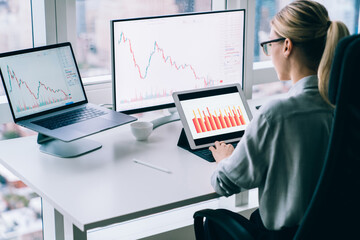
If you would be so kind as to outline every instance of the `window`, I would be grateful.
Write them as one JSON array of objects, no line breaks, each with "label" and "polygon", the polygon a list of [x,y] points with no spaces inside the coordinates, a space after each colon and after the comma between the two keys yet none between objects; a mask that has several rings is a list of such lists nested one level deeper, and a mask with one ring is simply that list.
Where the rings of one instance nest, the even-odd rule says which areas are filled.
[{"label": "window", "polygon": [[291,1],[289,0],[256,0],[256,7],[255,12],[256,10],[255,23],[255,34],[254,38],[255,42],[254,51],[254,62],[269,60],[271,58],[264,55],[260,46],[259,43],[267,40],[270,33],[270,22],[274,15],[287,4]]},{"label": "window", "polygon": [[109,75],[111,72],[110,31],[110,20],[116,19],[140,17],[158,15],[173,14],[186,12],[203,11],[211,11],[211,0],[156,0],[152,1],[136,0],[129,1],[127,0],[120,0],[116,1],[110,0],[76,0],[76,28],[77,42],[76,55],[80,70],[83,77],[92,77],[100,75]]},{"label": "window", "polygon": [[[0,3],[0,53],[15,50],[32,46],[32,36],[31,19],[30,0],[26,1],[20,0],[2,0]],[[0,82],[0,96],[5,94],[1,81]]]},{"label": "window", "polygon": [[[32,189],[28,187],[21,181],[0,164],[0,239],[17,239],[40,240],[42,239],[42,220],[41,199],[38,195],[34,193]],[[34,134],[32,131],[24,129],[19,126],[12,123],[0,125],[0,140],[24,136]]]},{"label": "window", "polygon": [[[0,239],[21,239],[38,240],[42,239],[41,199],[33,191],[20,181],[0,164]],[[32,47],[33,43],[32,36],[31,11],[30,0],[26,1],[22,0],[0,0],[0,53],[19,49]],[[0,124],[0,140],[23,136],[32,133],[12,123],[8,124]],[[0,80],[0,96],[5,94]],[[4,113],[0,110],[1,114]]]},{"label": "window", "polygon": [[[292,1],[290,0],[256,0],[256,9],[255,32],[254,62],[267,60],[271,60],[263,54],[259,43],[267,40],[270,33],[270,22],[274,15],[286,5]],[[359,7],[360,1],[356,0],[316,0],[326,7],[329,13],[331,20],[340,20],[344,22],[347,26],[352,34],[358,33],[359,11]]]},{"label": "window", "polygon": [[[255,19],[255,33],[254,38],[255,42],[254,49],[254,60],[255,64],[265,61],[270,61],[270,57],[266,57],[263,53],[259,43],[267,40],[270,33],[270,21],[277,12],[287,4],[291,2],[291,0],[256,0]],[[316,0],[322,4],[327,8],[331,20],[341,20],[346,24],[352,34],[358,33],[359,29],[359,22],[360,0]],[[285,92],[290,88],[291,84],[284,82],[277,81],[277,78],[271,79],[265,79],[270,77],[266,74],[259,74],[263,79],[258,80],[253,86],[252,92],[254,98],[262,97],[274,94]]]}]

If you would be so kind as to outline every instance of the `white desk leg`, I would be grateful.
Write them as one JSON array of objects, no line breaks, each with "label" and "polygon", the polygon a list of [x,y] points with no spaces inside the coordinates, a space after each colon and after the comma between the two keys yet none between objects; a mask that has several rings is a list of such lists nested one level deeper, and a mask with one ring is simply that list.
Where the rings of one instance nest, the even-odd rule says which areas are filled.
[{"label": "white desk leg", "polygon": [[42,198],[42,204],[43,224],[43,239],[46,240],[51,240],[55,239],[55,216],[54,209],[47,201]]},{"label": "white desk leg", "polygon": [[86,232],[85,234],[79,230],[60,213],[48,202],[42,198],[43,220],[43,239],[46,240],[87,240]]},{"label": "white desk leg", "polygon": [[64,236],[65,238],[63,239],[70,240],[74,240],[73,233],[73,224],[70,222],[66,220],[63,221],[64,227]]},{"label": "white desk leg", "polygon": [[[64,225],[64,218],[62,214],[60,213],[55,209],[54,208],[55,222],[55,239],[58,240],[63,240],[67,239]],[[71,240],[73,240],[72,238]]]},{"label": "white desk leg", "polygon": [[249,202],[249,190],[244,190],[246,191],[243,191],[235,195],[235,205],[236,207],[240,207],[248,204]]},{"label": "white desk leg", "polygon": [[229,197],[223,197],[219,198],[219,208],[234,209],[235,211],[235,208],[247,206],[249,203],[249,190],[244,190],[239,193],[233,195]]}]

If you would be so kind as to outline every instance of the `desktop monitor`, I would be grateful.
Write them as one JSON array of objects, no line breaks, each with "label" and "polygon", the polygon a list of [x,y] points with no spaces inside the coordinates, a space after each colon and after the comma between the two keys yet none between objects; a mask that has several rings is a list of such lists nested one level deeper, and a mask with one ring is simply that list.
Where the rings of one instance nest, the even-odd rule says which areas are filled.
[{"label": "desktop monitor", "polygon": [[152,17],[115,20],[111,21],[113,96],[114,109],[128,114],[166,108],[174,107],[172,92],[215,86],[223,84],[238,83],[243,84],[244,70],[245,22],[245,9],[233,10],[193,13]]}]

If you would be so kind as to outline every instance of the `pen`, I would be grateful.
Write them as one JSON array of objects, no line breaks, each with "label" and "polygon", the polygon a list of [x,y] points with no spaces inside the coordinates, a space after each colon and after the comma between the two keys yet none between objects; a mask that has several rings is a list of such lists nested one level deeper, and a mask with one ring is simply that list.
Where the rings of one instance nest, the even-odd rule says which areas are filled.
[{"label": "pen", "polygon": [[170,170],[158,167],[148,163],[142,161],[136,160],[138,159],[133,159],[133,162],[139,164],[155,169],[166,173],[171,174],[172,172]]}]

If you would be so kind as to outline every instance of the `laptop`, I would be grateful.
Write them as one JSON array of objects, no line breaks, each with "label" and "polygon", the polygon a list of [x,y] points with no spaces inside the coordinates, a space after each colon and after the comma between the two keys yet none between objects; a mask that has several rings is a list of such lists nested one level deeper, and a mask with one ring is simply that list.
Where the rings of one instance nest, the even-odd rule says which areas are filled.
[{"label": "laptop", "polygon": [[209,149],[210,146],[213,146],[215,141],[223,141],[234,146],[239,142],[252,118],[251,112],[242,90],[240,84],[228,84],[214,87],[177,92],[172,93],[183,126],[183,130],[179,139],[178,145],[183,148],[193,153],[210,162],[215,161]]},{"label": "laptop", "polygon": [[68,142],[105,130],[131,122],[137,118],[89,103],[87,98],[71,45],[69,42],[58,44],[22,50],[0,54],[0,73],[12,114],[15,123],[49,137],[63,141]]}]

